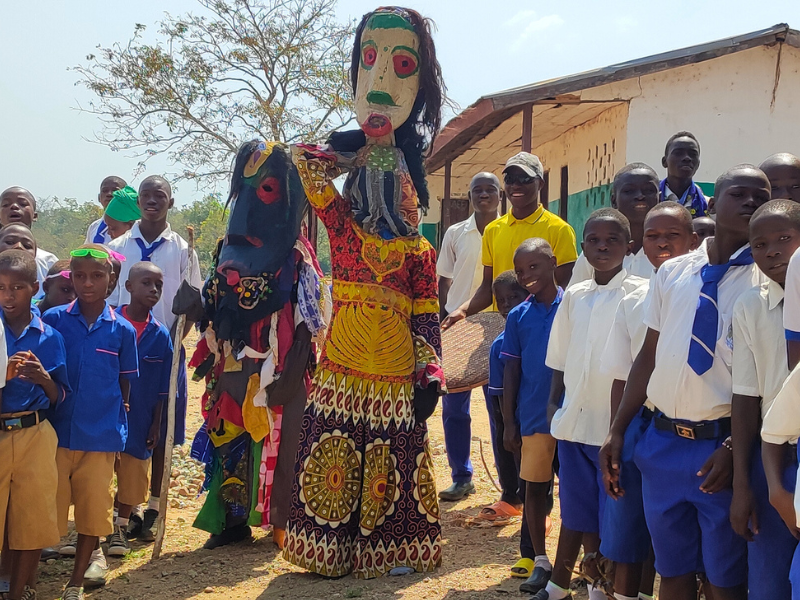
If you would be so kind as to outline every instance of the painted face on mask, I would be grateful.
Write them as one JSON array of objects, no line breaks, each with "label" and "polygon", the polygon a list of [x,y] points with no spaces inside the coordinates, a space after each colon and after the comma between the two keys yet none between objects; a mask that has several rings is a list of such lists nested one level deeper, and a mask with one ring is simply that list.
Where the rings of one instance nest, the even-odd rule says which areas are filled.
[{"label": "painted face on mask", "polygon": [[379,9],[368,20],[360,39],[360,59],[355,97],[355,111],[359,125],[368,137],[378,138],[391,134],[407,120],[413,108],[419,89],[419,38],[410,22],[398,11],[391,9]]},{"label": "painted face on mask", "polygon": [[282,307],[289,297],[293,282],[294,246],[300,235],[302,221],[307,201],[296,169],[293,165],[286,147],[278,143],[256,141],[244,145],[237,155],[231,186],[231,209],[226,234],[219,246],[215,272],[208,280],[204,290],[207,312],[212,320],[219,339],[243,339],[251,324]]},{"label": "painted face on mask", "polygon": [[299,234],[305,203],[305,195],[297,174],[285,149],[277,144],[261,142],[248,156],[242,156],[242,149],[238,158],[246,159],[242,172],[233,174],[239,176],[238,193],[233,201],[227,229],[220,254],[217,272],[226,278],[229,285],[235,286],[242,277],[257,276],[267,273],[276,273],[284,263]]}]

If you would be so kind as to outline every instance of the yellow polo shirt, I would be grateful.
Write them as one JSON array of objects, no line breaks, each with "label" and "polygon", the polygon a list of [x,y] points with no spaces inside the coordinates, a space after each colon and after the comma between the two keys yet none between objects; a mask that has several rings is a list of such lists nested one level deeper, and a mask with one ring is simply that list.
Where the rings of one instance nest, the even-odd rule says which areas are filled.
[{"label": "yellow polo shirt", "polygon": [[486,226],[483,237],[482,254],[482,264],[493,268],[493,279],[505,271],[514,269],[513,256],[516,249],[525,239],[537,237],[546,240],[551,246],[559,266],[577,261],[576,237],[573,228],[558,216],[546,210],[541,206],[526,218],[519,220],[514,217],[510,211],[503,216]]}]

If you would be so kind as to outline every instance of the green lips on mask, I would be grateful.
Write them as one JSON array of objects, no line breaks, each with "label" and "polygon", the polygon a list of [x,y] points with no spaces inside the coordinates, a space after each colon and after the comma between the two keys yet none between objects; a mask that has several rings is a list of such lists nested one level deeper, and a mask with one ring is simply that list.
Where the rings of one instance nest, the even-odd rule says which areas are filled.
[{"label": "green lips on mask", "polygon": [[367,102],[373,104],[391,106],[397,106],[393,99],[391,95],[385,92],[379,91],[369,91],[366,97]]}]

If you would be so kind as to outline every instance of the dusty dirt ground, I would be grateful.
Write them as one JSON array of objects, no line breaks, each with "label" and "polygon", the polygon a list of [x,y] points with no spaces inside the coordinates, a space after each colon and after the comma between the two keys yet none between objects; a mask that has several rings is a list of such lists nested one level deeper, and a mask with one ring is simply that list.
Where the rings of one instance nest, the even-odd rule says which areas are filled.
[{"label": "dusty dirt ground", "polygon": [[[93,600],[130,600],[164,598],[183,600],[195,598],[228,600],[243,599],[289,598],[327,599],[336,598],[453,600],[530,597],[517,591],[521,579],[511,578],[509,569],[518,559],[519,524],[488,528],[466,528],[464,518],[477,515],[481,507],[492,503],[499,498],[482,463],[478,441],[472,441],[472,453],[477,493],[458,503],[441,503],[444,544],[442,565],[436,572],[398,577],[383,577],[362,582],[349,576],[333,582],[299,570],[281,559],[268,531],[254,530],[253,540],[211,551],[201,548],[208,534],[192,528],[191,524],[203,500],[195,498],[198,469],[187,468],[188,458],[175,460],[174,465],[181,470],[182,485],[170,490],[172,503],[183,508],[169,508],[165,544],[161,559],[150,562],[152,546],[142,546],[134,542],[131,554],[122,560],[109,558],[110,570],[106,587],[86,593]],[[61,559],[41,565],[38,597],[43,600],[57,600],[72,570],[72,559]],[[450,481],[439,409],[428,422],[439,490],[448,487]],[[482,394],[478,390],[472,397],[473,436],[482,439],[486,460],[493,470],[488,419]],[[191,383],[187,435],[190,439],[201,423],[199,411],[200,384]],[[553,561],[559,528],[556,503],[552,530],[548,539],[548,553]],[[585,590],[574,597],[586,599]],[[189,496],[179,496],[182,486]],[[182,450],[188,454],[188,443]]]}]

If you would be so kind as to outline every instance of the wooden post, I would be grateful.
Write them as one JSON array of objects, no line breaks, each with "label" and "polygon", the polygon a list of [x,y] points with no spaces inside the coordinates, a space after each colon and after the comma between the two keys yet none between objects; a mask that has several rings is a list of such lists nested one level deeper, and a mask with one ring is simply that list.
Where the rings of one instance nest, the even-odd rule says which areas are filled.
[{"label": "wooden post", "polygon": [[533,114],[533,104],[528,104],[523,109],[522,118],[521,151],[530,153],[532,149],[532,136]]},{"label": "wooden post", "polygon": [[315,251],[318,251],[318,222],[316,214],[314,209],[309,206],[308,219],[308,239]]},{"label": "wooden post", "polygon": [[[161,554],[165,531],[167,510],[169,505],[169,490],[174,442],[175,415],[176,407],[177,383],[179,372],[182,343],[186,320],[186,314],[180,314],[177,318],[173,351],[169,389],[167,419],[167,429],[165,442],[164,465],[162,476],[161,501],[157,523],[157,527],[153,552],[151,561],[157,560]],[[190,282],[192,277],[194,244],[194,227],[187,227],[189,265],[187,276]]]}]

